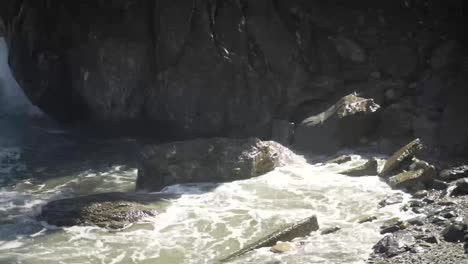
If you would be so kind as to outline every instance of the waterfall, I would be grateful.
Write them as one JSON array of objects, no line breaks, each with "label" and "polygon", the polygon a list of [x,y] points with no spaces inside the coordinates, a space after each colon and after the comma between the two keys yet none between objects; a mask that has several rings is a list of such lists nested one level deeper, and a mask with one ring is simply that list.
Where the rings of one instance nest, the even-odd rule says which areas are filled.
[{"label": "waterfall", "polygon": [[5,115],[38,116],[43,115],[39,108],[33,105],[29,100],[13,76],[10,68],[8,62],[8,47],[6,41],[4,37],[0,37],[0,115]]}]

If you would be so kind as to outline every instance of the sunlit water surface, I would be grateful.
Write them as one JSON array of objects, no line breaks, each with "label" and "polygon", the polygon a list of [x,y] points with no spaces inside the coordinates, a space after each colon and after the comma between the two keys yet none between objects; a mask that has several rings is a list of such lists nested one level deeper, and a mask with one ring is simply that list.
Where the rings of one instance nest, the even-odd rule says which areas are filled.
[{"label": "sunlit water surface", "polygon": [[[37,145],[27,148],[20,144],[6,144],[5,139],[0,146],[0,237],[0,263],[50,264],[119,263],[212,263],[245,245],[285,225],[316,214],[321,228],[340,226],[340,231],[326,236],[314,231],[308,237],[295,239],[293,250],[284,254],[272,254],[267,247],[256,250],[231,262],[238,263],[364,263],[373,245],[380,239],[379,228],[382,222],[399,214],[399,204],[378,209],[378,202],[396,191],[392,190],[376,176],[362,177],[347,177],[338,173],[350,167],[362,164],[365,160],[357,155],[348,163],[340,165],[309,164],[300,156],[295,157],[292,163],[257,178],[221,184],[176,185],[167,187],[164,192],[183,194],[180,198],[159,205],[162,213],[120,231],[110,231],[95,227],[81,227],[59,228],[34,220],[43,204],[55,199],[93,193],[134,190],[137,171],[133,163],[117,162],[107,164],[96,169],[95,163],[107,163],[106,155],[80,155],[79,167],[72,154],[70,159],[61,160],[52,155],[47,163],[48,155],[38,154],[29,159],[25,152],[35,152],[30,148],[43,148]],[[49,133],[48,140],[64,147],[52,151],[73,152],[73,144],[54,133]],[[377,215],[379,220],[359,225],[356,220],[364,215]],[[32,162],[37,156],[41,156],[41,162]]]}]

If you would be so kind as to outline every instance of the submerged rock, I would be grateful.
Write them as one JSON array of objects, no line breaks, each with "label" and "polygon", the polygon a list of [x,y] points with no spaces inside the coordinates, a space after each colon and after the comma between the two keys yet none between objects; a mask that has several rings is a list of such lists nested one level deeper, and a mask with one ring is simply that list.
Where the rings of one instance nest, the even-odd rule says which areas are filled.
[{"label": "submerged rock", "polygon": [[407,161],[414,157],[415,154],[423,148],[423,146],[420,140],[421,139],[416,139],[411,142],[400,149],[391,156],[386,162],[381,172],[380,171],[380,176],[384,177],[388,176],[393,172],[398,169],[401,164],[405,161]]},{"label": "submerged rock", "polygon": [[378,110],[380,106],[374,103],[373,99],[367,99],[359,97],[355,94],[351,94],[342,98],[327,110],[319,114],[307,118],[300,123],[296,129],[295,133],[294,146],[301,150],[322,153],[332,153],[344,146],[356,143],[371,130],[374,128],[374,119],[372,114]]},{"label": "submerged rock", "polygon": [[390,205],[396,204],[398,203],[402,203],[404,199],[404,198],[402,193],[398,193],[388,196],[383,200],[379,202],[379,207],[384,207]]},{"label": "submerged rock", "polygon": [[302,220],[286,228],[281,229],[267,236],[262,238],[255,242],[248,245],[240,250],[221,260],[221,262],[225,262],[238,257],[252,250],[264,247],[271,247],[275,245],[279,241],[290,241],[298,237],[303,237],[309,235],[313,231],[317,231],[319,228],[316,215]]},{"label": "submerged rock", "polygon": [[378,163],[376,159],[372,158],[364,164],[360,166],[341,172],[341,174],[343,174],[349,176],[368,176],[377,175],[378,171]]},{"label": "submerged rock", "polygon": [[166,186],[181,183],[214,182],[224,182],[251,178],[264,174],[283,164],[293,152],[274,141],[261,141],[255,138],[243,139],[212,138],[210,139],[198,139],[164,144],[147,147],[142,153],[142,157],[139,168],[136,186],[138,190],[158,191]]},{"label": "submerged rock", "polygon": [[331,160],[324,162],[324,164],[334,164],[332,163],[338,164],[342,164],[348,162],[352,160],[352,157],[349,155],[342,155],[340,156],[335,158]]},{"label": "submerged rock", "polygon": [[336,232],[342,229],[341,228],[340,226],[334,226],[332,227],[326,228],[321,231],[320,234],[323,235],[331,234]]},{"label": "submerged rock", "polygon": [[51,201],[44,206],[39,217],[41,220],[45,220],[48,224],[59,226],[94,225],[105,228],[118,229],[149,216],[154,216],[158,213],[155,207],[150,205],[176,196],[168,194],[149,194],[127,193],[119,193],[105,193]]}]

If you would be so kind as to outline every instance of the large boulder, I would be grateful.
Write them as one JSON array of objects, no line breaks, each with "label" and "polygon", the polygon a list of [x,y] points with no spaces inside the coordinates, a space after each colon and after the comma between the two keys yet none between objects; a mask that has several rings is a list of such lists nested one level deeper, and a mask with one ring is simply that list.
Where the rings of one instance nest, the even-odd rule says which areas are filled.
[{"label": "large boulder", "polygon": [[372,114],[380,108],[372,99],[367,99],[360,97],[355,94],[351,94],[342,98],[328,109],[321,113],[307,118],[300,123],[297,128],[295,134],[294,146],[298,149],[308,151],[323,153],[331,153],[337,151],[342,147],[356,143],[374,127],[374,119]]},{"label": "large boulder", "polygon": [[250,178],[264,174],[283,164],[292,153],[288,149],[273,141],[264,141],[254,138],[243,139],[211,138],[209,139],[198,139],[164,144],[147,147],[142,153],[136,186],[138,190],[159,191],[165,186],[181,183],[210,182],[225,182]]},{"label": "large boulder", "polygon": [[115,229],[122,228],[130,224],[141,220],[146,217],[155,216],[158,212],[158,208],[157,203],[169,198],[173,198],[176,196],[169,194],[149,194],[127,193],[104,193],[78,197],[52,201],[43,206],[39,219],[44,220],[51,225],[62,226],[89,225],[94,225],[105,228]]}]

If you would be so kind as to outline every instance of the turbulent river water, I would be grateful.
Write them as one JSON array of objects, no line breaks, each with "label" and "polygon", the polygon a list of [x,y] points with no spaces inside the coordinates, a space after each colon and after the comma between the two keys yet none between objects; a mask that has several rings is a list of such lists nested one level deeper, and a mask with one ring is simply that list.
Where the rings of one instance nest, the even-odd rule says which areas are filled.
[{"label": "turbulent river water", "polygon": [[[340,226],[340,231],[325,236],[315,231],[308,237],[295,240],[293,250],[285,254],[273,254],[266,248],[259,249],[233,261],[233,263],[363,263],[370,252],[372,245],[380,239],[379,228],[382,222],[399,214],[398,205],[378,209],[378,201],[395,192],[375,176],[351,178],[338,173],[343,170],[361,164],[366,160],[356,154],[351,162],[340,165],[309,164],[300,156],[295,157],[294,162],[257,178],[221,184],[176,185],[167,187],[164,192],[183,194],[180,198],[159,204],[160,214],[120,231],[109,231],[95,227],[81,227],[57,228],[35,219],[44,203],[55,199],[93,193],[134,190],[137,171],[128,151],[114,146],[128,144],[134,141],[81,140],[77,141],[60,131],[42,128],[33,124],[4,118],[0,122],[1,128],[0,137],[0,263],[67,263],[210,263],[229,254],[250,242],[283,226],[316,214],[321,228]],[[379,220],[359,225],[356,220],[364,215],[377,215]]]},{"label": "turbulent river water", "polygon": [[[53,129],[47,122],[28,119],[25,115],[37,114],[39,110],[31,105],[12,76],[7,64],[6,42],[0,38],[0,123],[0,264],[22,263],[27,264],[89,264],[146,263],[150,264],[205,263],[214,263],[245,245],[283,226],[313,215],[317,216],[321,228],[340,226],[342,230],[325,236],[316,231],[304,238],[293,240],[293,250],[284,254],[272,254],[267,247],[253,251],[233,261],[235,263],[363,263],[370,252],[372,245],[380,239],[379,228],[382,222],[399,214],[398,205],[378,208],[378,201],[395,192],[373,175],[356,178],[347,177],[338,173],[366,161],[356,154],[351,162],[340,165],[309,164],[302,156],[296,156],[291,163],[257,178],[221,184],[176,185],[167,187],[164,192],[181,194],[180,198],[158,204],[160,214],[118,231],[110,231],[96,227],[79,227],[59,228],[37,220],[42,205],[52,200],[96,193],[122,191],[134,191],[137,172],[135,164],[135,156],[142,142],[128,139],[100,139],[84,136],[70,135],[64,131]],[[366,215],[378,216],[378,220],[358,225],[357,220]]]}]

